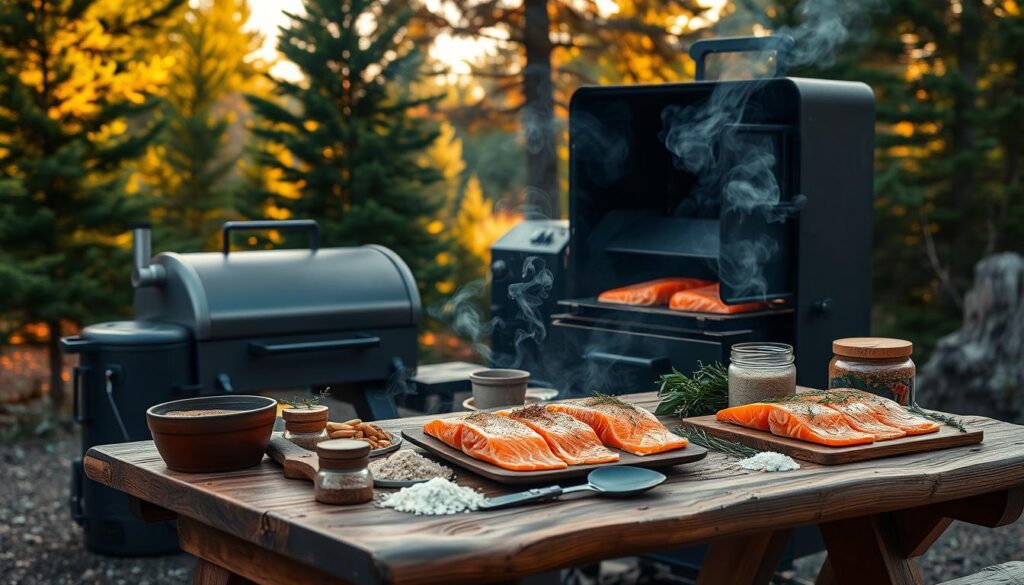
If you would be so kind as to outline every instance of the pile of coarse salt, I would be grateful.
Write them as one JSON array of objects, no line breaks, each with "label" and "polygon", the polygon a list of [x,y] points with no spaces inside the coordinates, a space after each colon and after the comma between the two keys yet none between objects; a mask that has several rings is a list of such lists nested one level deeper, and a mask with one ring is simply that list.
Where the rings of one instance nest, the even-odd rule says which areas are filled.
[{"label": "pile of coarse salt", "polygon": [[379,506],[385,508],[391,508],[401,512],[409,512],[419,515],[447,515],[476,510],[485,499],[483,495],[470,488],[459,486],[446,479],[440,477],[436,477],[425,482],[406,487],[395,493],[381,499]]},{"label": "pile of coarse salt", "polygon": [[741,468],[748,470],[755,470],[776,472],[777,471],[790,471],[799,469],[800,465],[789,456],[775,452],[761,452],[753,456],[739,461],[738,464]]}]

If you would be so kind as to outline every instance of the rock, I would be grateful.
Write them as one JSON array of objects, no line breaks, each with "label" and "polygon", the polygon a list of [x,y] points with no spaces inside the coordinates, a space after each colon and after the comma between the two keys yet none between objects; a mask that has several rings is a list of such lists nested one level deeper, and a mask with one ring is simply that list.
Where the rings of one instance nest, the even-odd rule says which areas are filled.
[{"label": "rock", "polygon": [[985,258],[976,265],[974,285],[964,297],[964,321],[961,329],[940,339],[932,358],[920,369],[917,381],[917,400],[926,408],[962,414],[977,414],[1018,423],[1024,422],[1024,257],[1015,253],[1004,253]]}]

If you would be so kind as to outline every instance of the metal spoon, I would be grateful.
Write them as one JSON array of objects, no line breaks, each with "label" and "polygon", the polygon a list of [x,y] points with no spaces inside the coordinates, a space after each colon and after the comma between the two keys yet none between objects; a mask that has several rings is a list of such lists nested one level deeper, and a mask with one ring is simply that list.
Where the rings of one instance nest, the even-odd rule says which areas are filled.
[{"label": "metal spoon", "polygon": [[479,506],[480,510],[492,510],[512,507],[528,503],[552,500],[564,494],[589,490],[605,496],[624,497],[639,494],[660,485],[666,478],[665,474],[649,469],[629,466],[600,467],[588,474],[586,483],[566,488],[555,486],[536,488],[521,492],[487,499]]}]

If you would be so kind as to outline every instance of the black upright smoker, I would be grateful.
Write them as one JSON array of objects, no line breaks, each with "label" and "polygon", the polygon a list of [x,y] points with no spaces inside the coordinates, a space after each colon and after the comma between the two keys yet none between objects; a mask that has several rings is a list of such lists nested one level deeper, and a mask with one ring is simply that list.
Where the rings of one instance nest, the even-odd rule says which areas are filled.
[{"label": "black upright smoker", "polygon": [[[833,338],[868,334],[870,318],[874,101],[871,89],[863,83],[784,77],[793,40],[783,37],[701,40],[690,48],[697,65],[696,83],[585,87],[575,92],[570,105],[570,217],[564,267],[558,262],[553,297],[538,306],[548,330],[542,351],[527,354],[526,369],[546,372],[555,385],[582,392],[646,391],[669,368],[692,372],[700,361],[726,363],[732,344],[748,341],[782,341],[795,346],[798,384],[823,387]],[[601,303],[595,299],[603,291],[660,277],[693,277],[719,282],[724,304],[770,301],[764,310],[732,314],[699,313]],[[493,248],[493,304],[510,330],[494,337],[497,357],[524,353],[513,345],[515,328],[528,321],[507,294],[521,270],[511,262],[549,253],[545,241],[522,240],[512,254],[506,245]],[[711,80],[717,70],[727,76],[744,55],[760,57],[766,69],[774,65],[774,76],[741,80]]]}]

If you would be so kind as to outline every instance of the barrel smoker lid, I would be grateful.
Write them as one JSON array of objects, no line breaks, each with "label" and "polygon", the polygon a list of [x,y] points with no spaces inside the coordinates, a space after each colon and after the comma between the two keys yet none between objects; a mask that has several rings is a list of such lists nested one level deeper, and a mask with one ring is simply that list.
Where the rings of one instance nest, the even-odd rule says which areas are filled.
[{"label": "barrel smoker lid", "polygon": [[125,346],[181,343],[189,340],[189,333],[187,329],[181,326],[163,323],[139,321],[116,321],[96,324],[85,327],[80,336],[85,339],[101,344]]}]

